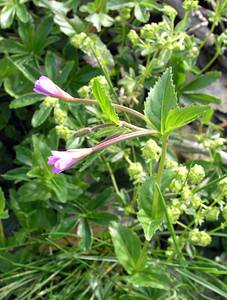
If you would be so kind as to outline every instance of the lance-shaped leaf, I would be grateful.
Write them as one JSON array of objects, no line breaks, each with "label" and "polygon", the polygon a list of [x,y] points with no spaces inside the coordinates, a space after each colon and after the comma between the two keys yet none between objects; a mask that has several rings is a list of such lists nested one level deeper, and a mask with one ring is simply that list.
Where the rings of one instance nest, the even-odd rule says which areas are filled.
[{"label": "lance-shaped leaf", "polygon": [[164,132],[168,133],[178,128],[182,127],[200,117],[206,112],[209,110],[209,106],[199,106],[193,105],[188,107],[180,108],[176,108],[170,111],[167,117],[166,122],[166,131]]},{"label": "lance-shaped leaf", "polygon": [[108,93],[105,89],[105,84],[102,84],[100,77],[97,77],[93,79],[92,83],[92,87],[93,93],[103,113],[105,118],[110,121],[118,125],[119,123],[119,119],[117,113],[116,113],[111,101],[111,99]]},{"label": "lance-shaped leaf", "polygon": [[126,270],[129,274],[141,271],[145,268],[147,259],[145,248],[141,249],[141,244],[139,239],[137,235],[132,231],[128,228],[116,222],[112,222],[110,228],[110,232],[114,246],[115,252],[119,262]]},{"label": "lance-shaped leaf", "polygon": [[221,77],[221,72],[213,71],[212,72],[208,72],[199,76],[194,77],[192,80],[185,84],[183,88],[182,89],[183,92],[188,91],[190,91],[199,90],[211,85],[214,82]]},{"label": "lance-shaped leaf", "polygon": [[177,97],[175,92],[175,88],[172,79],[172,72],[170,67],[158,80],[154,86],[150,91],[146,100],[145,105],[145,114],[146,116],[153,126],[157,130],[164,134],[165,130],[165,124],[167,116],[170,110],[175,108],[177,105]]}]

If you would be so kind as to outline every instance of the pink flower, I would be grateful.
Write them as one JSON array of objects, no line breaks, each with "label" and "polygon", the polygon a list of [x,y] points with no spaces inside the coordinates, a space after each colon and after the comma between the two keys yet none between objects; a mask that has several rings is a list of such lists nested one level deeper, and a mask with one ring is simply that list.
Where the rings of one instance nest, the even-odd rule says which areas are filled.
[{"label": "pink flower", "polygon": [[53,82],[47,77],[46,76],[42,76],[35,82],[35,86],[33,90],[33,91],[39,94],[42,94],[47,96],[59,98],[63,98],[72,99],[73,97],[64,91]]},{"label": "pink flower", "polygon": [[72,149],[65,151],[51,151],[52,155],[48,159],[48,165],[53,165],[52,172],[56,174],[60,173],[65,170],[69,168],[74,164],[75,164],[93,152],[93,148],[83,148],[81,149]]}]

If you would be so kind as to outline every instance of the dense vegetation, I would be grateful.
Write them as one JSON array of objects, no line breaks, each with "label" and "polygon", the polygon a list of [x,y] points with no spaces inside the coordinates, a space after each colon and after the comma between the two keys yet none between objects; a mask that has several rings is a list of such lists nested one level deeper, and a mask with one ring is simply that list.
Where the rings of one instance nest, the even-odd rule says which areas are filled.
[{"label": "dense vegetation", "polygon": [[226,258],[227,216],[227,167],[224,111],[220,120],[218,112],[221,99],[207,92],[207,88],[215,85],[227,63],[226,53],[227,35],[226,24],[227,0],[207,1],[104,0],[86,1],[67,0],[59,1],[37,0],[0,0],[0,54],[0,83],[1,87],[0,118],[1,183],[0,196],[0,299],[36,299],[65,300],[69,299],[128,300],[170,299],[174,300],[227,299],[227,262]]}]

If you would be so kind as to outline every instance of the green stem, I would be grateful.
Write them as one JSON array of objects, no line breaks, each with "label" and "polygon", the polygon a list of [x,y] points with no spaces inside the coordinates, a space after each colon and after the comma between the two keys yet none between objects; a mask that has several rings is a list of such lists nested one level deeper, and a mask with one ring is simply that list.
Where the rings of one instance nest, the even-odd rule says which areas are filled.
[{"label": "green stem", "polygon": [[1,245],[4,244],[5,238],[3,226],[1,219],[0,222],[0,243]]},{"label": "green stem", "polygon": [[[160,185],[164,168],[164,164],[166,155],[168,140],[168,136],[163,136],[162,145],[162,152],[160,161],[158,171],[156,182],[158,185],[159,187]],[[158,190],[159,189],[155,188],[153,197],[152,210],[152,218],[158,217],[157,216],[157,214],[159,210],[159,204],[158,200],[159,196]]]},{"label": "green stem", "polygon": [[108,161],[107,163],[104,157],[104,162],[105,162],[111,178],[114,189],[117,195],[120,196],[120,191],[117,184],[113,171]]},{"label": "green stem", "polygon": [[[141,119],[146,122],[147,120],[144,114],[141,113],[133,109],[126,106],[121,105],[119,104],[113,103],[113,107],[114,106],[116,110],[125,112],[135,116]],[[94,99],[84,98],[80,98],[69,96],[71,97],[62,97],[61,100],[68,102],[74,102],[86,104],[90,104],[99,105],[97,101]]]},{"label": "green stem", "polygon": [[165,215],[167,222],[169,232],[170,230],[171,237],[172,237],[176,252],[177,253],[180,260],[180,262],[183,266],[185,260],[180,248],[175,232],[170,216],[169,216],[165,200],[160,189],[159,185],[156,182],[156,187],[162,203]]},{"label": "green stem", "polygon": [[219,56],[219,52],[217,51],[213,57],[204,67],[199,73],[198,75],[199,75],[206,71],[213,63],[218,57]]}]

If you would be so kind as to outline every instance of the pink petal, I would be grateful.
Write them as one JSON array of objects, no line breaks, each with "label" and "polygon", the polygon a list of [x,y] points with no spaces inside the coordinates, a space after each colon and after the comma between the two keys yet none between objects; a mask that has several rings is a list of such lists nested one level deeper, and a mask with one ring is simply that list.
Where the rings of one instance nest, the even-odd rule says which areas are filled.
[{"label": "pink petal", "polygon": [[48,161],[48,165],[53,165],[59,158],[55,156],[49,156]]}]

